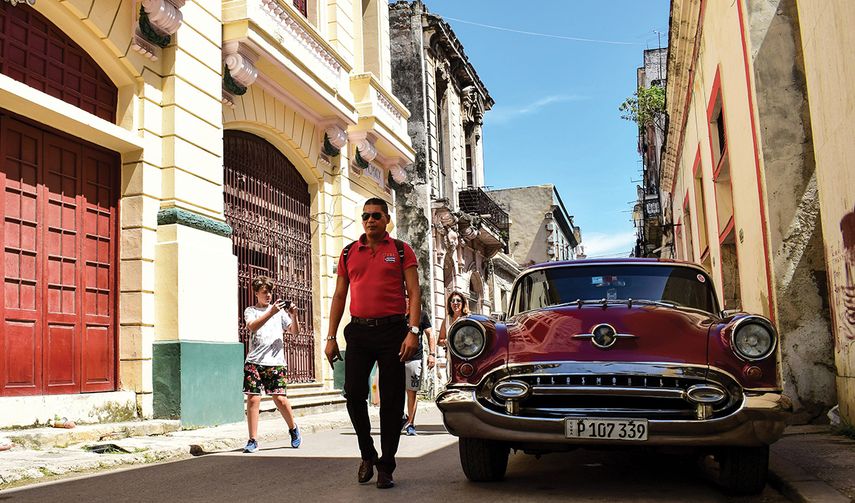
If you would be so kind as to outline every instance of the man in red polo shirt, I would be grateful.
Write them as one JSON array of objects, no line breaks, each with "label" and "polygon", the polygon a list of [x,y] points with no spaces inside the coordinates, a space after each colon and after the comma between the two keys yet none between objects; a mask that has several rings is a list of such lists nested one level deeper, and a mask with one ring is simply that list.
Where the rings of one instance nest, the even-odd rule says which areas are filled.
[{"label": "man in red polo shirt", "polygon": [[[405,363],[418,347],[419,309],[412,309],[408,319],[404,288],[414,306],[421,305],[415,254],[409,245],[391,238],[385,230],[390,220],[386,202],[376,197],[366,200],[361,217],[365,233],[355,242],[344,248],[338,264],[336,289],[331,303],[329,328],[325,353],[331,364],[340,357],[336,336],[349,289],[351,293],[350,311],[352,319],[343,330],[347,346],[345,366],[345,394],[348,412],[356,433],[362,460],[358,472],[358,481],[364,484],[372,479],[375,465],[378,472],[376,487],[386,489],[394,486],[392,474],[396,466],[395,457],[400,438],[401,416],[405,400]],[[367,404],[370,372],[376,361],[379,371],[381,455],[378,459],[372,436]]]}]

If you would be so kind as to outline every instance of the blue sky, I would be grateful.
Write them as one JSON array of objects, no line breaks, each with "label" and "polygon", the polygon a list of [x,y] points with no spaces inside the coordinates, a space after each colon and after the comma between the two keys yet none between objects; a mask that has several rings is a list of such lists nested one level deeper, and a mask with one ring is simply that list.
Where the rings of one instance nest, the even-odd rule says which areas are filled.
[{"label": "blue sky", "polygon": [[[642,63],[643,49],[657,47],[657,30],[661,32],[662,46],[667,44],[669,0],[551,0],[522,2],[506,0],[423,0],[431,12],[444,16],[463,44],[466,54],[497,104],[485,116],[484,136],[486,185],[495,188],[554,183],[575,223],[581,227],[587,256],[626,256],[635,243],[630,211],[640,173],[636,125],[620,118],[618,107],[636,88],[636,70]],[[525,34],[507,30],[541,33],[552,37]],[[595,39],[601,42],[578,41],[571,38]]]}]

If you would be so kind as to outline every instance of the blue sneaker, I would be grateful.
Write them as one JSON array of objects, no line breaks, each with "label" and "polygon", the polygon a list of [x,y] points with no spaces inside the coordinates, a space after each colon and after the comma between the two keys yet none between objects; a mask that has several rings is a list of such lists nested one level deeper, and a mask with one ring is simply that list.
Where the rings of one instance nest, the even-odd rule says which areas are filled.
[{"label": "blue sneaker", "polygon": [[291,438],[291,444],[292,448],[296,448],[300,447],[301,443],[301,434],[298,426],[296,426],[292,429],[289,429],[289,434]]},{"label": "blue sneaker", "polygon": [[415,436],[417,435],[415,426],[411,424],[408,424],[405,429],[405,432],[407,436]]},{"label": "blue sneaker", "polygon": [[254,439],[250,439],[247,443],[243,451],[245,453],[253,453],[257,451],[258,449],[258,444],[256,440]]}]

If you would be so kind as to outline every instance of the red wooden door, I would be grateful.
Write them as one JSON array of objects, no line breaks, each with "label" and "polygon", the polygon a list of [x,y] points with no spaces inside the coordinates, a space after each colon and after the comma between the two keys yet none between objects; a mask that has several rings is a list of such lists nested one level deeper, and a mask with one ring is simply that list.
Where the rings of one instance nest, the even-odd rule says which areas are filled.
[{"label": "red wooden door", "polygon": [[116,154],[0,114],[0,200],[5,211],[0,232],[5,248],[1,272],[4,279],[2,310],[3,329],[0,335],[0,395],[52,394],[110,390],[115,388],[115,321],[117,217],[119,159]]}]

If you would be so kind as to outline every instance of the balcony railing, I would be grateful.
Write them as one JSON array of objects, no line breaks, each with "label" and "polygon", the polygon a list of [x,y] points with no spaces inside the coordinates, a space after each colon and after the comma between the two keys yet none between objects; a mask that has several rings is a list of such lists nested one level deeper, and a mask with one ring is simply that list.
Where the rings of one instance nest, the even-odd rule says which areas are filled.
[{"label": "balcony railing", "polygon": [[458,201],[460,210],[467,213],[478,215],[498,232],[505,244],[507,244],[509,235],[509,218],[507,213],[485,192],[479,188],[471,188],[460,191]]}]

